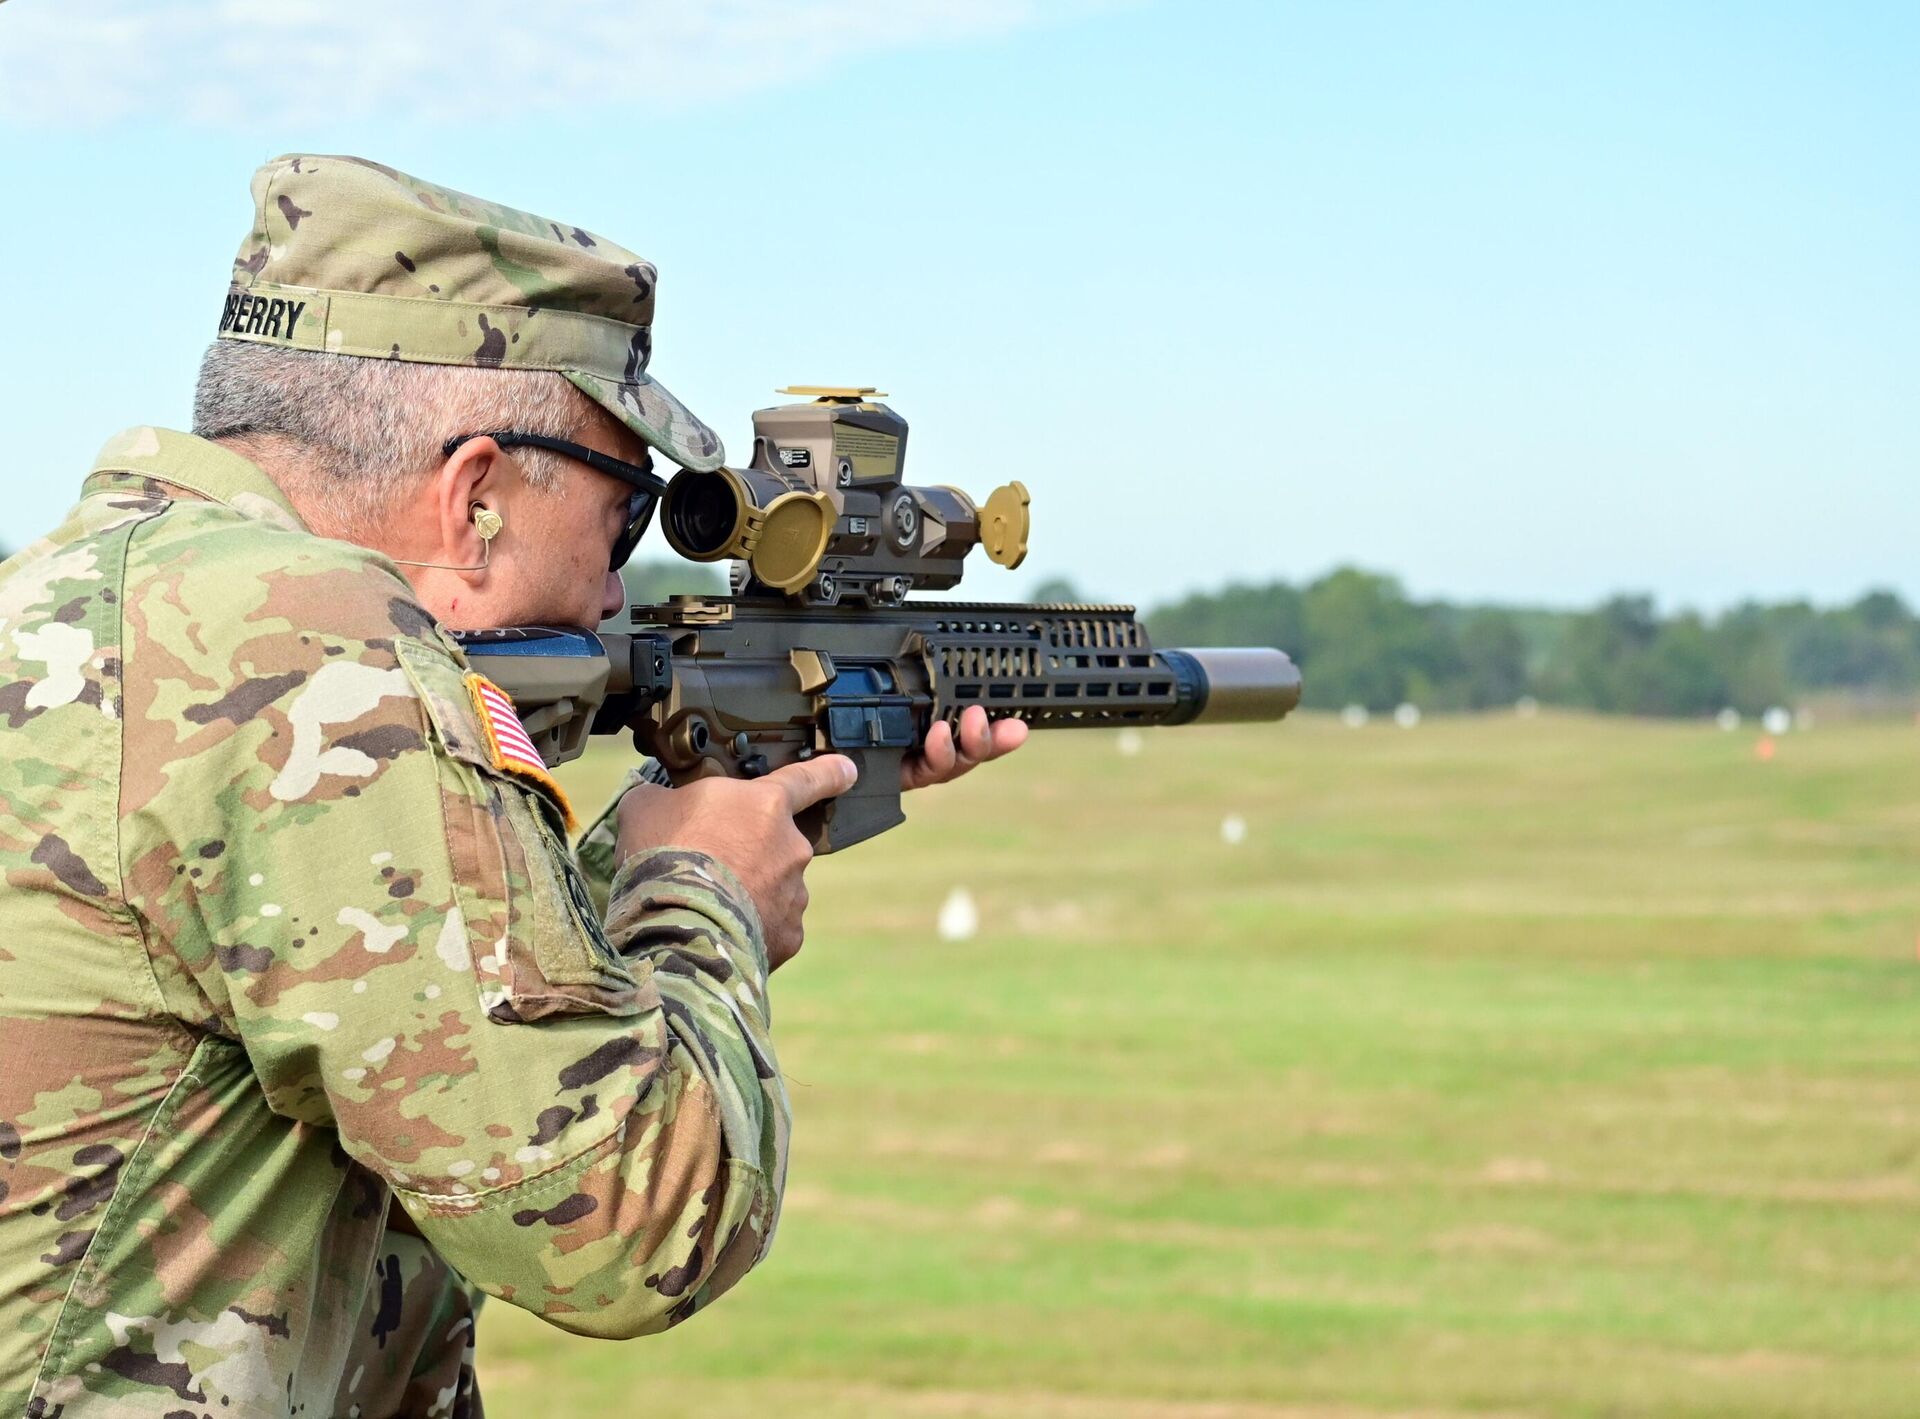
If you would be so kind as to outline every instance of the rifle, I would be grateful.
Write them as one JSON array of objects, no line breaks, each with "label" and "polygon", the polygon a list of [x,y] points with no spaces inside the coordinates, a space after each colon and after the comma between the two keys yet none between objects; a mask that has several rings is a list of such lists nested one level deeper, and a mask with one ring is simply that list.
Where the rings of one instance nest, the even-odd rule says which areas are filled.
[{"label": "rifle", "polygon": [[1020,482],[1005,484],[979,505],[956,488],[907,486],[901,476],[908,425],[870,389],[799,387],[781,391],[814,399],[756,412],[754,454],[748,468],[678,473],[663,496],[662,527],[673,550],[694,561],[734,560],[730,597],[685,596],[629,609],[630,633],[543,626],[457,632],[471,664],[510,694],[532,741],[550,766],[578,757],[590,735],[628,731],[675,786],[717,773],[748,779],[820,752],[846,752],[860,767],[854,789],[803,814],[798,825],[821,854],[853,845],[901,823],[899,764],[939,718],[955,726],[969,704],[1044,730],[1280,720],[1299,702],[1301,677],[1286,654],[1271,648],[1155,650],[1130,606],[907,601],[911,590],[948,590],[960,582],[966,555],[981,544],[992,561],[1012,569],[1025,558],[1030,498]]}]

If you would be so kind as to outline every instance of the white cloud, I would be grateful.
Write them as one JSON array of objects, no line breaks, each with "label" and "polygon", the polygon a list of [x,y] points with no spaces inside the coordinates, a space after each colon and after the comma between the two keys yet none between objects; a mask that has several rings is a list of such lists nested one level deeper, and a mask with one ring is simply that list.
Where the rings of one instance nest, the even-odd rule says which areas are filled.
[{"label": "white cloud", "polygon": [[523,0],[88,0],[12,0],[0,17],[0,123],[69,128],[170,116],[208,125],[304,122],[350,114],[444,122],[614,103],[627,108],[669,108],[827,76],[837,62],[853,56],[986,37],[1113,7],[1125,0],[564,0],[535,6]]}]

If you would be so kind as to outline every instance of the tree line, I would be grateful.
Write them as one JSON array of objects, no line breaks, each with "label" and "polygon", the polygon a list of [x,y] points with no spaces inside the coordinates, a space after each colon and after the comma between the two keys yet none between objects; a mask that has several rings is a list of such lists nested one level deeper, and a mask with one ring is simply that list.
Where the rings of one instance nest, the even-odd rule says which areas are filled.
[{"label": "tree line", "polygon": [[[1303,667],[1307,706],[1333,709],[1356,703],[1380,711],[1408,701],[1428,709],[1480,709],[1511,705],[1522,698],[1604,712],[1660,716],[1707,716],[1727,708],[1754,715],[1772,706],[1841,699],[1869,708],[1908,708],[1920,699],[1920,617],[1891,591],[1872,591],[1845,605],[1820,608],[1804,602],[1743,604],[1714,617],[1687,611],[1661,613],[1649,596],[1617,596],[1590,610],[1570,612],[1415,600],[1393,577],[1345,567],[1306,584],[1235,584],[1155,608],[1145,618],[1156,645],[1273,645],[1289,651]],[[1042,590],[1072,591],[1062,582]]]},{"label": "tree line", "polygon": [[[1920,616],[1892,591],[1875,589],[1842,606],[1747,602],[1714,617],[1685,610],[1661,614],[1650,596],[1622,595],[1580,612],[1411,599],[1395,577],[1343,567],[1304,585],[1235,583],[1154,608],[1143,619],[1158,645],[1271,645],[1286,650],[1303,667],[1306,706],[1336,710],[1355,703],[1380,712],[1408,702],[1433,711],[1508,707],[1523,699],[1596,711],[1655,716],[1704,716],[1730,708],[1748,716],[1809,701],[1847,701],[1866,709],[1911,709],[1920,704]],[[630,601],[645,603],[680,592],[725,593],[725,578],[716,567],[646,561],[624,569]],[[1058,577],[1035,587],[1032,600],[1045,602],[1099,601]]]},{"label": "tree line", "polygon": [[[1522,699],[1587,710],[1654,716],[1708,716],[1728,708],[1753,716],[1771,707],[1846,700],[1869,710],[1920,706],[1920,617],[1892,591],[1872,591],[1845,605],[1820,608],[1805,602],[1743,604],[1714,617],[1683,610],[1662,614],[1648,596],[1616,596],[1587,611],[1570,611],[1415,600],[1394,577],[1344,567],[1303,585],[1236,583],[1153,608],[1143,617],[1156,645],[1272,645],[1285,650],[1302,665],[1307,706],[1335,710],[1355,703],[1380,712],[1410,702],[1430,711],[1510,707]],[[632,600],[645,603],[676,592],[724,593],[725,580],[717,568],[686,563],[635,563],[625,572]],[[1058,577],[1035,586],[1030,598],[1042,602],[1104,601]]]}]

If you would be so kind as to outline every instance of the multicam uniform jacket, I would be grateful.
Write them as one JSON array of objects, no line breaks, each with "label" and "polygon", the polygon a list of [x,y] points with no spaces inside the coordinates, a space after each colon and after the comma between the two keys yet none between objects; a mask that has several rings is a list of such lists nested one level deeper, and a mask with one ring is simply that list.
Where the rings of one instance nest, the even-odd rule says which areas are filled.
[{"label": "multicam uniform jacket", "polygon": [[[388,561],[364,548],[312,536],[263,472],[225,449],[175,433],[139,428],[111,442],[64,526],[0,566],[0,1200],[0,1415],[71,1419],[111,1416],[477,1414],[470,1364],[475,1291],[489,1292],[581,1334],[624,1337],[673,1325],[737,1281],[770,1244],[785,1167],[788,1111],[769,1039],[765,949],[749,898],[713,859],[668,848],[639,855],[597,884],[567,852],[558,789],[504,769],[462,657]],[[395,1199],[421,1237],[388,1225]]]}]

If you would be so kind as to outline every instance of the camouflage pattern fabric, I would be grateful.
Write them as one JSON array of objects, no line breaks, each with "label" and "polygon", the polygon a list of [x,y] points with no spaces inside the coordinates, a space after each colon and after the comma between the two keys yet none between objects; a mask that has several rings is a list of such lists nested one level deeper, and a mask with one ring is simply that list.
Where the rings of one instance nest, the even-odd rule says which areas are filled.
[{"label": "camouflage pattern fabric", "polygon": [[[560,808],[540,787],[492,769],[456,648],[379,553],[308,534],[270,479],[232,452],[183,435],[141,428],[112,441],[65,525],[0,566],[0,716],[9,731],[0,787],[0,1414],[87,1419],[96,1416],[476,1413],[469,1363],[475,1291],[503,1298],[580,1334],[632,1336],[681,1321],[735,1283],[772,1242],[790,1118],[769,1036],[765,948],[751,901],[725,867],[670,847],[583,875],[559,834]],[[388,1224],[395,1200],[424,1242]]]},{"label": "camouflage pattern fabric", "polygon": [[347,1419],[373,1419],[377,1416],[434,1416],[438,1419],[482,1419],[475,1369],[475,1324],[481,1294],[460,1279],[423,1239],[390,1228],[375,1253],[372,1284],[331,1404],[317,1413]]},{"label": "camouflage pattern fabric", "polygon": [[238,254],[219,326],[219,337],[362,357],[558,371],[652,446],[686,467],[711,471],[725,458],[720,438],[649,374],[657,271],[649,262],[593,233],[420,181],[387,167],[352,157],[288,155],[260,168],[253,177],[254,223]]}]

